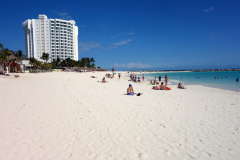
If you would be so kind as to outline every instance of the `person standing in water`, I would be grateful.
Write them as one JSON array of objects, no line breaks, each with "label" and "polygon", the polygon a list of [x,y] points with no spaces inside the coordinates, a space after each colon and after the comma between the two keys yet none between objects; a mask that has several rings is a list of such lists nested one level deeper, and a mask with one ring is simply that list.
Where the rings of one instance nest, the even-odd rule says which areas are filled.
[{"label": "person standing in water", "polygon": [[238,78],[237,76],[236,82],[238,82]]},{"label": "person standing in water", "polygon": [[158,76],[159,79],[159,82],[161,82],[161,76],[159,74],[159,78]]},{"label": "person standing in water", "polygon": [[165,78],[165,82],[167,86],[168,79],[168,76],[166,74]]}]

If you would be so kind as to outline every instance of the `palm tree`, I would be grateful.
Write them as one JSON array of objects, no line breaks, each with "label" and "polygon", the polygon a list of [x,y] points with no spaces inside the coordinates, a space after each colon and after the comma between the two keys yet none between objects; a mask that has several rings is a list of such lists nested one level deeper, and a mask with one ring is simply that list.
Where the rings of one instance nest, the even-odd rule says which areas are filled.
[{"label": "palm tree", "polygon": [[82,58],[80,61],[80,65],[81,67],[85,67],[87,63],[87,62],[85,58]]},{"label": "palm tree", "polygon": [[4,63],[3,62],[7,60],[7,58],[5,54],[3,54],[0,50],[0,62],[2,62],[2,71],[4,74],[4,64],[3,66]]},{"label": "palm tree", "polygon": [[39,57],[43,60],[46,60],[46,56],[44,55],[47,53],[43,53],[42,56],[43,57]]},{"label": "palm tree", "polygon": [[32,67],[34,66],[34,68],[35,68],[37,60],[34,58],[29,58],[29,61]]},{"label": "palm tree", "polygon": [[45,56],[46,64],[49,59],[50,58],[48,53],[45,53]]},{"label": "palm tree", "polygon": [[23,60],[21,59],[25,59],[25,55],[23,55],[23,51],[21,50],[17,50],[19,51],[15,51],[15,56],[19,58],[17,59]]},{"label": "palm tree", "polygon": [[90,62],[94,63],[95,61],[93,57],[90,59]]},{"label": "palm tree", "polygon": [[95,64],[93,62],[91,65],[91,68],[95,68]]},{"label": "palm tree", "polygon": [[1,52],[6,56],[7,60],[7,74],[5,75],[9,75],[8,71],[9,63],[9,57],[12,53],[12,51],[10,51],[7,49],[2,49]]},{"label": "palm tree", "polygon": [[0,42],[0,49],[3,50],[4,48],[4,47]]}]

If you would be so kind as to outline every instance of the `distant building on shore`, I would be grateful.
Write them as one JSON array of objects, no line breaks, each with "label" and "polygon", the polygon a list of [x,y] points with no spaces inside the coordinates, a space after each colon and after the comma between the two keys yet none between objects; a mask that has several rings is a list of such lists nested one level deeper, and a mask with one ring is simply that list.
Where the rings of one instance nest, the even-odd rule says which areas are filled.
[{"label": "distant building on shore", "polygon": [[40,61],[43,53],[48,53],[50,58],[55,59],[58,57],[63,60],[69,57],[74,60],[78,60],[78,28],[75,24],[75,20],[68,20],[70,21],[58,19],[47,19],[47,15],[41,14],[37,17],[40,19],[29,19],[22,23],[25,34],[25,49],[27,58],[33,57]]}]

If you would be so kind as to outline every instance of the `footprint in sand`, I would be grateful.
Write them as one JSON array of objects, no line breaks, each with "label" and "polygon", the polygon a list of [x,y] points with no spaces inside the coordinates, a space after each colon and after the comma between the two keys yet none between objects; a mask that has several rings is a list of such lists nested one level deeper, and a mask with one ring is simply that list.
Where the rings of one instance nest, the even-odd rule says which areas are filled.
[{"label": "footprint in sand", "polygon": [[187,154],[185,157],[186,160],[190,159],[194,159],[198,157],[197,156],[193,154]]},{"label": "footprint in sand", "polygon": [[160,152],[165,153],[163,152],[168,152],[168,150],[166,149],[159,149]]},{"label": "footprint in sand", "polygon": [[212,155],[210,153],[206,152],[201,152],[201,154],[207,157],[210,157]]}]

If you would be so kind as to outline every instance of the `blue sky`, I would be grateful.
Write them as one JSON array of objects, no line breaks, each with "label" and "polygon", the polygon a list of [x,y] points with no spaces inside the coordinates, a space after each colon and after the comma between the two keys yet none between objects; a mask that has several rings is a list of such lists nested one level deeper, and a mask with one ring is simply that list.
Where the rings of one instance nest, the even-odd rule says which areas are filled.
[{"label": "blue sky", "polygon": [[97,65],[103,68],[107,68],[114,67],[118,70],[143,70],[166,69],[174,70],[183,69],[227,68],[240,68],[240,0],[143,0],[60,0],[36,1],[24,0],[18,1],[8,0],[1,2],[1,9],[0,42],[7,48],[14,50],[23,50],[25,54],[24,43],[24,34],[21,23],[28,19],[37,19],[39,14],[44,14],[51,18],[56,18],[68,20],[73,19],[79,28],[79,58],[84,57],[94,57]]}]

